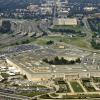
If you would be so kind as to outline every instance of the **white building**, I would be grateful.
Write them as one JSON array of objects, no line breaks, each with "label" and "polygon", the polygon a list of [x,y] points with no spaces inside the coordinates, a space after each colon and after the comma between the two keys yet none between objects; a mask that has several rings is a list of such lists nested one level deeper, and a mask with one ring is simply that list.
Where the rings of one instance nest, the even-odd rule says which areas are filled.
[{"label": "white building", "polygon": [[98,8],[94,7],[84,7],[84,10],[87,11],[92,11]]},{"label": "white building", "polygon": [[54,25],[77,25],[78,23],[77,24],[77,19],[75,18],[58,18],[54,20]]}]

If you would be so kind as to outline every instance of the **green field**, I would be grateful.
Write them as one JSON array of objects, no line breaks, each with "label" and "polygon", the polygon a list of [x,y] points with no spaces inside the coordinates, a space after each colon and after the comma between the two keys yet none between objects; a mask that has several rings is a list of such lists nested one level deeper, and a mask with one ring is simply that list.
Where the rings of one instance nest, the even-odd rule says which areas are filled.
[{"label": "green field", "polygon": [[65,36],[46,36],[48,37],[38,38],[36,41],[32,42],[40,45],[48,45],[46,44],[47,42],[47,41],[51,40],[55,42],[64,42],[64,43],[73,45],[78,47],[85,48],[91,48],[89,43],[84,39],[86,38],[80,37],[72,37],[72,38]]},{"label": "green field", "polygon": [[70,83],[72,87],[75,92],[84,92],[81,86],[76,82],[70,82]]},{"label": "green field", "polygon": [[37,39],[32,43],[35,43],[39,45],[46,45],[47,41],[46,39],[39,38]]},{"label": "green field", "polygon": [[62,36],[59,37],[54,37],[50,36],[52,37],[47,37],[52,40],[52,39],[60,41],[60,40],[65,43],[78,46],[80,47],[84,47],[87,48],[88,46],[88,45],[87,41],[83,38],[79,37],[74,37],[72,38],[65,36],[60,37]]},{"label": "green field", "polygon": [[71,37],[73,38],[63,35],[59,36],[50,36],[39,38],[35,40],[32,42],[31,43],[35,44],[33,43],[40,45],[47,45],[47,42],[50,41],[54,41],[54,43],[57,42],[61,42],[66,44],[67,46],[67,44],[70,45],[76,46],[82,48],[92,49],[92,48],[89,42],[87,41],[86,41],[85,37]]},{"label": "green field", "polygon": [[67,44],[68,44],[82,48],[92,49],[92,48],[89,42],[87,41],[86,41],[85,37],[77,37],[79,36],[75,37],[70,37],[63,35],[57,35],[59,36],[55,35],[57,36],[54,35],[50,36],[46,36],[41,38],[33,39],[35,38],[30,38],[19,40],[21,39],[14,41],[16,42],[10,43],[5,43],[1,45],[0,46],[3,48],[9,46],[13,46],[23,44],[33,44],[44,45],[42,46],[47,45],[47,42],[51,40],[55,42],[61,42]]}]

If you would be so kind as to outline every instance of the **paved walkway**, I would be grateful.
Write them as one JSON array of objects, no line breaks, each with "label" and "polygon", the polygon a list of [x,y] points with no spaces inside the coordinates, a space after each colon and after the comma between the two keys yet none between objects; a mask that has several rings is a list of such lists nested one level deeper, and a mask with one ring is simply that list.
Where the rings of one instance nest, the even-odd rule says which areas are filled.
[{"label": "paved walkway", "polygon": [[65,95],[67,94],[65,93],[55,93],[59,95],[56,97],[52,96],[49,94],[50,97],[55,98],[62,98],[64,94]]},{"label": "paved walkway", "polygon": [[55,85],[56,91],[59,91],[59,85]]},{"label": "paved walkway", "polygon": [[100,90],[92,81],[91,84],[95,89],[95,90],[100,91]]},{"label": "paved walkway", "polygon": [[72,95],[83,94],[87,95],[92,94],[90,95],[95,94],[99,94],[100,96],[100,92],[86,92],[88,93],[84,92],[78,92],[80,93],[73,92],[75,93],[67,93],[68,95]]},{"label": "paved walkway", "polygon": [[81,80],[77,80],[77,81],[81,87],[82,87],[83,91],[87,93],[87,91],[85,87],[84,87],[80,81]]},{"label": "paved walkway", "polygon": [[74,93],[74,91],[69,81],[67,81],[67,83],[71,91],[71,93]]}]

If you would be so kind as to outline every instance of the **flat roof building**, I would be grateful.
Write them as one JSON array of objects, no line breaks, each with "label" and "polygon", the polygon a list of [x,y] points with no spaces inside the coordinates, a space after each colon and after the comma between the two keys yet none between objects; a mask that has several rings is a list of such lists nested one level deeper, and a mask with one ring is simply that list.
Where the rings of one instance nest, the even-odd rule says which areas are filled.
[{"label": "flat roof building", "polygon": [[56,18],[54,21],[54,25],[77,25],[78,23],[77,24],[77,19],[75,18]]}]

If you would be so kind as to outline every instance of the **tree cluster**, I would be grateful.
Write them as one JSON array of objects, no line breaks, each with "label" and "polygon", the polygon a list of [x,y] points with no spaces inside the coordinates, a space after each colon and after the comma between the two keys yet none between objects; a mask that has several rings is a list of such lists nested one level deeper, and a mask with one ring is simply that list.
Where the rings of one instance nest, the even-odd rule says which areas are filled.
[{"label": "tree cluster", "polygon": [[27,40],[17,41],[16,42],[11,44],[12,45],[16,45],[27,44],[31,42],[31,39],[25,39]]},{"label": "tree cluster", "polygon": [[50,40],[49,42],[48,40],[46,44],[49,45],[54,44],[54,41]]},{"label": "tree cluster", "polygon": [[95,43],[97,42],[93,39],[92,38],[91,44],[94,49],[100,49],[100,43]]},{"label": "tree cluster", "polygon": [[100,18],[94,18],[92,19],[88,19],[89,24],[92,30],[92,31],[100,33]]},{"label": "tree cluster", "polygon": [[6,33],[11,32],[11,25],[10,21],[2,21],[2,26],[0,28],[0,32],[2,33]]},{"label": "tree cluster", "polygon": [[52,60],[48,60],[47,58],[43,59],[43,61],[49,64],[54,65],[69,65],[77,63],[81,63],[81,62],[80,58],[78,58],[75,60],[69,60],[71,61],[64,59],[64,57],[59,58],[58,56],[56,57]]}]

